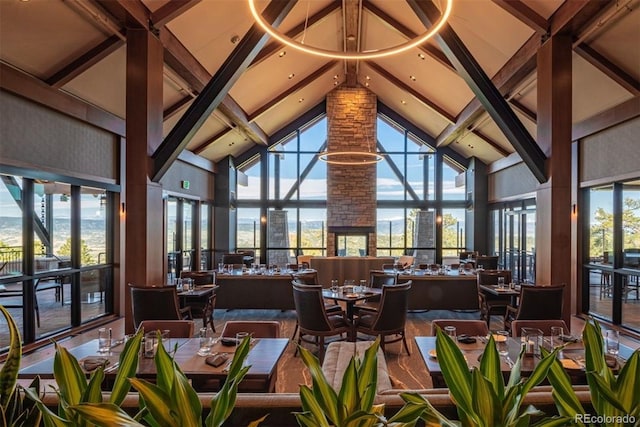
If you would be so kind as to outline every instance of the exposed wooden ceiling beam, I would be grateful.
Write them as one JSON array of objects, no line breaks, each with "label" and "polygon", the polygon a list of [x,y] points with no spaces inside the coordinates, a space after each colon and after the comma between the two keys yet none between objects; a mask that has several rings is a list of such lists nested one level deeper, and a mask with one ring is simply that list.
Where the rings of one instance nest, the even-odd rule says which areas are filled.
[{"label": "exposed wooden ceiling beam", "polygon": [[60,88],[73,79],[124,45],[125,43],[121,36],[113,35],[102,42],[68,64],[48,78],[45,82],[55,88]]},{"label": "exposed wooden ceiling beam", "polygon": [[549,28],[549,23],[546,19],[530,8],[526,4],[520,0],[494,0],[492,1],[505,10],[531,28],[539,34],[543,35],[547,33]]},{"label": "exposed wooden ceiling beam", "polygon": [[148,8],[139,0],[96,0],[98,4],[102,7],[118,20],[124,28],[141,28],[149,30],[150,28],[150,20],[151,14]]},{"label": "exposed wooden ceiling beam", "polygon": [[[206,86],[153,154],[154,170],[152,181],[157,182],[162,178],[179,153],[183,150],[211,113],[221,105],[229,90],[249,65],[266,43],[267,37],[258,25],[254,24],[245,35]],[[263,13],[266,21],[277,28],[298,0],[279,1],[272,0]]]},{"label": "exposed wooden ceiling beam", "polygon": [[606,129],[615,126],[628,120],[640,117],[640,96],[636,96],[623,103],[601,112],[593,116],[573,125],[572,130],[572,141],[575,141]]},{"label": "exposed wooden ceiling beam", "polygon": [[581,43],[574,47],[574,51],[587,61],[621,86],[635,96],[640,95],[640,82],[613,63],[598,52],[585,43]]},{"label": "exposed wooden ceiling beam", "polygon": [[202,0],[173,0],[168,2],[151,14],[151,19],[153,26],[157,29],[165,25],[169,22],[182,14],[201,1]]},{"label": "exposed wooden ceiling beam", "polygon": [[[166,27],[160,30],[160,39],[165,49],[164,59],[166,64],[174,70],[195,92],[200,93],[211,79],[211,75],[204,67]],[[250,139],[255,143],[266,144],[268,138],[262,129],[256,124],[249,121],[246,114],[231,96],[226,95],[220,105],[220,110],[227,118],[232,123]]]},{"label": "exposed wooden ceiling beam", "polygon": [[[360,13],[359,0],[342,0],[343,5],[342,10],[343,16],[344,30],[343,34],[344,40],[343,39],[344,47],[346,52],[355,52],[359,51],[361,37],[359,25],[360,21]],[[357,71],[358,61],[354,60],[345,60],[345,85],[349,87],[355,87],[357,84]]]},{"label": "exposed wooden ceiling beam", "polygon": [[512,153],[506,149],[499,144],[491,138],[485,134],[481,132],[476,129],[471,132],[474,135],[484,142],[491,146],[496,151],[503,156],[508,156]]},{"label": "exposed wooden ceiling beam", "polygon": [[264,104],[249,115],[248,119],[251,123],[263,114],[272,109],[284,100],[291,95],[307,86],[336,66],[338,62],[336,59],[325,64],[297,83]]},{"label": "exposed wooden ceiling beam", "polygon": [[[379,8],[369,0],[363,0],[363,7],[377,17],[391,29],[396,31],[404,36],[408,39],[413,39],[419,36],[418,35],[400,22],[395,19]],[[450,70],[456,72],[452,64],[438,48],[429,44],[423,44],[417,47],[417,48]]]},{"label": "exposed wooden ceiling beam", "polygon": [[369,60],[365,62],[376,72],[391,83],[412,96],[429,108],[451,123],[455,122],[455,117],[440,106],[423,95],[415,89],[407,85],[374,61]]},{"label": "exposed wooden ceiling beam", "polygon": [[[288,37],[294,39],[303,33],[304,30],[312,27],[325,19],[336,10],[341,7],[340,1],[332,1],[324,8],[295,26],[284,34]],[[283,49],[282,43],[276,41],[270,43],[264,47],[252,62],[250,67],[254,67],[275,53]]]},{"label": "exposed wooden ceiling beam", "polygon": [[525,106],[520,102],[514,99],[510,99],[512,100],[509,100],[510,105],[515,108],[515,109],[526,117],[531,121],[535,123],[537,123],[537,116],[536,112],[533,111]]},{"label": "exposed wooden ceiling beam", "polygon": [[[546,156],[506,102],[502,95],[487,76],[461,40],[449,25],[445,24],[436,36],[436,40],[460,75],[471,89],[514,148],[521,156],[533,174],[540,183],[547,182],[545,166]],[[408,0],[409,4],[424,25],[429,27],[440,18],[440,12],[430,1],[418,0]]]},{"label": "exposed wooden ceiling beam", "polygon": [[196,154],[200,154],[208,148],[212,144],[219,139],[230,133],[234,131],[234,128],[227,128],[222,131],[208,138],[194,149],[192,151]]},{"label": "exposed wooden ceiling beam", "polygon": [[[535,33],[505,64],[492,79],[493,84],[505,95],[516,89],[519,84],[536,69],[536,54],[542,43],[542,38]],[[565,2],[554,14],[550,20],[550,30],[552,35],[560,32],[569,31],[574,27],[582,28],[595,19],[614,4],[614,0],[604,0],[596,2],[573,1]],[[447,145],[464,133],[466,128],[472,125],[482,114],[484,110],[477,97],[464,107],[458,117],[456,123],[447,127],[437,138],[438,146]]]},{"label": "exposed wooden ceiling beam", "polygon": [[180,111],[189,103],[195,98],[189,95],[184,97],[164,110],[163,113],[163,120],[167,120],[172,117]]}]

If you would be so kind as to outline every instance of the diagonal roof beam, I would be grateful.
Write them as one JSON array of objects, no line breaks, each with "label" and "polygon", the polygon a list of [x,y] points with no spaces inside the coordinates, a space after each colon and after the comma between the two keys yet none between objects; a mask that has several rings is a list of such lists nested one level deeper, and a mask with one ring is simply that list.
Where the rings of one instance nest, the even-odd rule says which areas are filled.
[{"label": "diagonal roof beam", "polygon": [[122,39],[121,35],[113,35],[77,58],[48,78],[45,82],[55,88],[60,88],[73,79],[118,49],[125,44],[125,40]]},{"label": "diagonal roof beam", "polygon": [[547,33],[549,29],[549,23],[546,19],[530,8],[520,0],[493,0],[493,2],[515,17],[541,35],[543,35]]},{"label": "diagonal roof beam", "polygon": [[[445,24],[436,36],[437,40],[444,52],[495,122],[522,158],[538,181],[542,183],[547,181],[545,168],[546,156],[506,102],[503,97],[454,31],[449,25]],[[408,0],[409,4],[421,21],[428,28],[440,18],[440,12],[431,1],[419,0]]]},{"label": "diagonal roof beam", "polygon": [[[536,54],[542,43],[542,38],[535,33],[505,64],[492,79],[493,84],[505,95],[516,89],[524,79],[536,70]],[[615,0],[602,0],[593,2],[586,1],[574,1],[566,2],[555,12],[550,21],[550,34],[554,35],[566,31],[572,31],[576,28],[581,30],[588,24],[615,4]],[[484,112],[482,105],[476,97],[466,106],[458,116],[456,123],[446,128],[437,138],[438,146],[449,144],[462,135],[467,127],[473,124]]]},{"label": "diagonal roof beam", "polygon": [[[154,170],[152,181],[158,182],[164,175],[170,166],[200,128],[210,114],[219,107],[229,90],[249,65],[266,42],[268,37],[255,23],[245,35],[206,86],[153,154]],[[263,14],[266,21],[275,26],[279,26],[282,21],[298,0],[274,1],[270,2]]]},{"label": "diagonal roof beam", "polygon": [[151,20],[154,27],[159,28],[165,25],[194,6],[202,0],[171,0],[151,14]]},{"label": "diagonal roof beam", "polygon": [[614,81],[635,96],[640,95],[640,82],[620,68],[594,49],[585,43],[581,43],[574,47],[574,51],[587,61]]}]

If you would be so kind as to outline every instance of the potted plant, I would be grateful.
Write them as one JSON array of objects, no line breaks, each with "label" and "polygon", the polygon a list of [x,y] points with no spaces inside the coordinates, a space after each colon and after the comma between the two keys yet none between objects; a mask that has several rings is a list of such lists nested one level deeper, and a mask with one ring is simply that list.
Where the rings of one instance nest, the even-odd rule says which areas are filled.
[{"label": "potted plant", "polygon": [[[418,395],[411,398],[424,403],[427,408],[423,417],[427,423],[437,419],[440,424],[448,426],[525,426],[530,425],[532,416],[542,416],[542,412],[530,405],[522,409],[523,399],[530,390],[545,378],[550,367],[554,362],[558,349],[542,358],[528,378],[523,379],[520,374],[523,349],[511,369],[509,381],[505,384],[500,366],[500,360],[493,337],[490,337],[482,355],[479,368],[470,369],[460,349],[451,338],[438,329],[436,341],[436,351],[446,384],[455,403],[460,421],[451,421],[439,412],[422,397]],[[556,417],[541,420],[537,425],[544,426],[566,425],[569,421],[568,417]]]},{"label": "potted plant", "polygon": [[585,350],[585,368],[592,406],[597,414],[591,414],[583,407],[571,385],[570,379],[559,361],[553,363],[548,374],[549,381],[553,387],[553,395],[559,413],[573,420],[575,424],[583,426],[597,422],[604,426],[640,425],[640,375],[639,371],[640,357],[640,350],[636,349],[623,366],[617,376],[607,364],[604,348],[602,332],[599,324],[595,319],[589,318],[586,323],[583,332],[583,339]]},{"label": "potted plant", "polygon": [[[34,426],[39,424],[41,419],[41,414],[34,402],[24,398],[24,394],[21,391],[21,387],[17,385],[17,378],[22,355],[22,350],[20,333],[15,321],[8,312],[5,307],[0,305],[0,309],[7,322],[10,340],[8,353],[5,362],[0,371],[0,421],[2,426],[13,426],[17,427],[26,426]],[[39,381],[36,377],[28,388],[38,390],[39,388]]]},{"label": "potted plant", "polygon": [[346,426],[414,426],[426,408],[426,404],[413,397],[415,394],[403,393],[402,396],[406,403],[393,417],[388,420],[384,417],[384,404],[374,404],[377,384],[377,355],[380,342],[379,337],[365,352],[362,360],[352,357],[343,377],[341,389],[337,392],[330,386],[325,377],[318,359],[309,351],[303,347],[299,347],[301,356],[311,375],[312,381],[312,386],[300,385],[300,396],[302,404],[302,411],[295,413],[299,426],[333,426],[337,427]]}]

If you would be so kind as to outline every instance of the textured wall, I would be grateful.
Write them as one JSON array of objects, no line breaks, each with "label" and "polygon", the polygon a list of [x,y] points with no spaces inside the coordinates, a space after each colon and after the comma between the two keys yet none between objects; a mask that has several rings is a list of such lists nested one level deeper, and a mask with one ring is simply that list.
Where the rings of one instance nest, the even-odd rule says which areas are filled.
[{"label": "textured wall", "polygon": [[93,179],[105,178],[111,180],[118,180],[118,155],[119,137],[75,119],[6,92],[0,90],[0,162],[71,176]]},{"label": "textured wall", "polygon": [[[327,105],[328,147],[329,151],[376,151],[376,119],[377,113],[376,96],[364,87],[339,87],[327,95]],[[327,173],[328,204],[327,213],[328,227],[376,227],[376,164],[352,166],[328,164]],[[376,240],[375,233],[369,233],[369,255],[375,255]],[[334,235],[329,233],[327,243],[328,252],[332,251],[335,244]]]},{"label": "textured wall", "polygon": [[[204,201],[214,200],[214,175],[193,165],[177,160],[172,164],[167,172],[160,181],[164,190],[177,192],[186,195],[197,197]],[[182,180],[190,181],[190,189],[182,189]]]}]

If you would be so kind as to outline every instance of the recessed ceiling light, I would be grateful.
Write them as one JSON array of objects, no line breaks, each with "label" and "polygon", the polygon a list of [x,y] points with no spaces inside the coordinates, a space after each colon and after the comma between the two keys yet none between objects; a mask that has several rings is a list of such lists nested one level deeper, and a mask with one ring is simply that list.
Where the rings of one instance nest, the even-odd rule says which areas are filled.
[{"label": "recessed ceiling light", "polygon": [[230,40],[232,44],[237,44],[240,39],[241,38],[237,35],[233,35]]},{"label": "recessed ceiling light", "polygon": [[277,55],[281,58],[285,56],[286,55],[286,51],[282,50],[284,51],[282,51]]},{"label": "recessed ceiling light", "polygon": [[468,144],[468,147],[472,149],[475,147],[471,144]]},{"label": "recessed ceiling light", "polygon": [[425,60],[426,57],[425,56],[423,53],[419,53],[418,56],[421,60]]},{"label": "recessed ceiling light", "polygon": [[340,83],[338,81],[334,81],[334,86],[336,86]]},{"label": "recessed ceiling light", "polygon": [[369,87],[370,85],[370,83],[369,82],[365,82],[365,87]]},{"label": "recessed ceiling light", "polygon": [[410,80],[415,82],[416,81],[416,77],[413,75],[411,75],[409,76]]},{"label": "recessed ceiling light", "polygon": [[295,75],[296,74],[292,73],[288,75],[288,79],[292,79]]},{"label": "recessed ceiling light", "polygon": [[365,79],[367,80],[370,80],[371,78],[371,77],[367,75],[366,77],[365,75]]},{"label": "recessed ceiling light", "polygon": [[406,100],[401,100],[401,104],[404,105],[406,105],[407,101],[406,103]]},{"label": "recessed ceiling light", "polygon": [[336,75],[333,76],[333,79],[336,80],[340,77],[336,74]]},{"label": "recessed ceiling light", "polygon": [[299,98],[298,101],[300,103],[302,103],[304,100],[304,98]]}]

